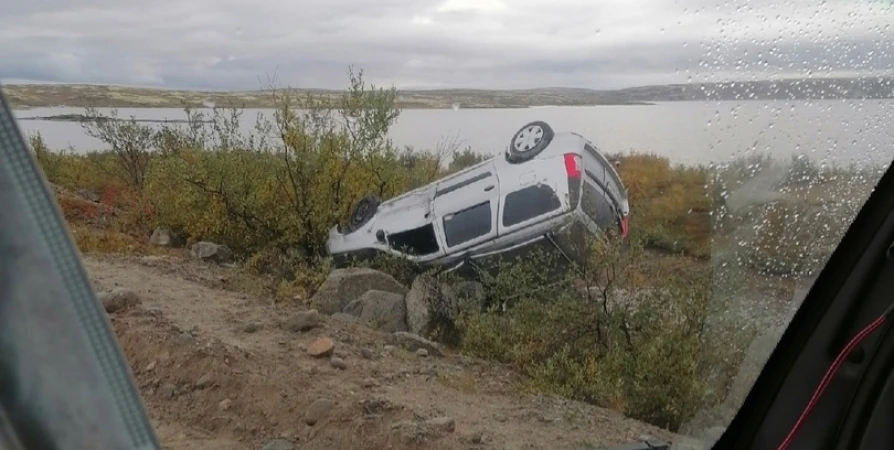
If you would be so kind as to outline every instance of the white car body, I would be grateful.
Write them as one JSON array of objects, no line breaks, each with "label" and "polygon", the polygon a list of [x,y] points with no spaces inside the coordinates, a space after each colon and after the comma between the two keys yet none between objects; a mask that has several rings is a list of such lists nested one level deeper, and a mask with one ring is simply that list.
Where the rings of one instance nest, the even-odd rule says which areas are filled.
[{"label": "white car body", "polygon": [[[614,167],[588,140],[576,133],[553,133],[548,125],[538,121],[549,131],[550,137],[544,148],[525,162],[511,162],[509,153],[496,157],[379,204],[375,214],[359,227],[343,234],[336,226],[329,231],[328,252],[334,256],[363,255],[378,252],[400,255],[422,265],[458,266],[469,260],[511,251],[545,239],[555,244],[563,239],[559,234],[566,231],[563,241],[576,240],[572,228],[585,229],[594,234],[599,233],[607,226],[617,226],[626,237],[629,206],[625,189]],[[512,145],[526,148],[521,128]],[[569,248],[562,251],[569,258]]]}]

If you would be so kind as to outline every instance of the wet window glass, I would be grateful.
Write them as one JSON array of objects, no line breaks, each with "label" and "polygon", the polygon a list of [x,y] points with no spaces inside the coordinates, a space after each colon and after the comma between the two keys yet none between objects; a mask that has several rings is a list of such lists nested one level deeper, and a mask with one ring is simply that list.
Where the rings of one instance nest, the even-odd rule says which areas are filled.
[{"label": "wet window glass", "polygon": [[492,229],[492,223],[491,202],[485,202],[467,209],[454,213],[449,214],[444,217],[443,222],[447,245],[453,247],[490,233]]},{"label": "wet window glass", "polygon": [[509,227],[554,211],[561,207],[560,201],[554,190],[547,185],[539,184],[510,193],[505,197],[503,211],[503,225]]},{"label": "wet window glass", "polygon": [[581,203],[582,210],[588,216],[601,228],[605,229],[617,223],[618,218],[615,209],[603,190],[592,182],[587,181],[583,183],[584,187]]}]

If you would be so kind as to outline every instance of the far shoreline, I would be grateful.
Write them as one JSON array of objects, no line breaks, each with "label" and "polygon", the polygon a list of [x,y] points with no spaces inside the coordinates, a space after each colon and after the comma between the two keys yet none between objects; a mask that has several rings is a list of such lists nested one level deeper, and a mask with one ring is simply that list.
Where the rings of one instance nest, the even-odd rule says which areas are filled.
[{"label": "far shoreline", "polygon": [[[401,107],[401,111],[424,110],[501,110],[532,109],[544,107],[585,108],[601,106],[657,106],[655,102],[630,102],[623,103],[575,104],[571,105],[555,104],[510,106],[495,106],[477,105],[465,107],[415,106]],[[182,109],[187,108],[208,110],[216,107],[224,109],[276,109],[271,106],[241,106],[219,105],[212,106],[202,105],[166,105],[162,106],[158,105],[147,106],[137,105],[95,105],[91,106],[63,105],[42,105],[38,106],[26,105],[12,107],[12,111],[30,111],[41,108],[67,108],[80,109],[93,108],[116,109],[120,108],[137,109]],[[90,121],[82,114],[56,114],[47,116],[39,116],[19,117],[18,120],[44,121],[79,122]],[[141,119],[137,118],[136,122],[155,122],[160,123],[185,122],[185,120],[179,120]],[[109,120],[131,120],[128,118],[119,118],[115,119],[109,118]]]}]

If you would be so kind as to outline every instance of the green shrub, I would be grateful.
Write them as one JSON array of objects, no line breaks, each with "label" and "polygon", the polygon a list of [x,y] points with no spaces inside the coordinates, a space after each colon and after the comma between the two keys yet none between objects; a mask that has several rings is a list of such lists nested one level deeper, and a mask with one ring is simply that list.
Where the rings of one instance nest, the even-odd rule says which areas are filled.
[{"label": "green shrub", "polygon": [[710,255],[712,226],[710,214],[714,204],[706,189],[708,185],[708,169],[701,167],[673,166],[667,158],[652,154],[633,153],[611,156],[620,163],[619,173],[628,192],[631,211],[630,224],[631,239],[639,241],[646,247],[705,258]]},{"label": "green shrub", "polygon": [[704,382],[709,367],[702,355],[707,348],[703,335],[711,291],[710,270],[690,271],[684,276],[664,277],[661,288],[643,289],[638,269],[646,255],[636,244],[626,249],[609,239],[596,239],[592,244],[591,261],[579,268],[577,285],[570,278],[543,290],[543,280],[533,275],[545,267],[528,259],[515,262],[484,283],[489,296],[517,295],[518,303],[505,312],[495,304],[485,312],[473,311],[463,315],[460,321],[463,350],[472,354],[513,364],[531,377],[531,387],[617,409],[632,417],[675,429],[707,402],[713,401]]}]

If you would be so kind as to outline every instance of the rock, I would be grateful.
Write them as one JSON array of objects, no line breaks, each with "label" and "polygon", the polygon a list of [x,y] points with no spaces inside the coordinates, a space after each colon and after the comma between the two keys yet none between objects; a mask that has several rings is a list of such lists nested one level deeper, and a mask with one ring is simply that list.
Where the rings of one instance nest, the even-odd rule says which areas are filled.
[{"label": "rock", "polygon": [[405,444],[408,444],[419,441],[424,440],[425,436],[424,430],[412,421],[404,421],[393,424],[391,428],[396,431],[399,435],[401,442]]},{"label": "rock", "polygon": [[303,332],[308,331],[314,328],[322,326],[322,319],[319,313],[315,310],[311,309],[312,310],[298,312],[283,322],[282,327],[287,330],[293,332]]},{"label": "rock", "polygon": [[424,348],[418,348],[415,353],[419,357],[428,357],[429,355],[429,351]]},{"label": "rock", "polygon": [[253,322],[249,322],[244,325],[242,329],[244,333],[253,333],[259,330],[261,328],[258,324]]},{"label": "rock", "polygon": [[192,345],[195,343],[195,339],[192,335],[187,332],[183,332],[179,334],[174,338],[174,344],[185,346]]},{"label": "rock", "polygon": [[193,244],[191,250],[192,256],[197,259],[204,261],[219,263],[227,263],[231,261],[233,256],[233,251],[226,246],[207,241],[203,241]]},{"label": "rock", "polygon": [[269,441],[263,446],[261,450],[294,450],[294,446],[291,440],[285,439],[276,439]]},{"label": "rock", "polygon": [[419,275],[413,282],[410,289],[405,298],[406,308],[406,318],[408,329],[411,333],[418,334],[422,334],[427,332],[430,324],[430,306],[433,302],[434,298],[439,295],[436,283],[432,277],[425,275]]},{"label": "rock", "polygon": [[335,368],[340,370],[344,370],[347,369],[347,365],[345,361],[341,358],[337,357],[332,357],[330,360],[330,365]]},{"label": "rock", "polygon": [[172,399],[176,392],[176,386],[170,383],[166,383],[160,387],[158,391],[162,398],[168,399]]},{"label": "rock", "polygon": [[151,245],[167,247],[178,247],[183,245],[183,240],[169,229],[164,227],[159,227],[155,229],[150,237],[149,242]]},{"label": "rock", "polygon": [[393,409],[393,405],[387,400],[381,399],[370,399],[362,401],[362,408],[365,414],[369,415],[373,415],[380,414],[386,411],[386,410]]},{"label": "rock", "polygon": [[372,351],[367,348],[363,348],[360,350],[361,356],[365,359],[372,359],[373,355]]},{"label": "rock", "polygon": [[339,269],[332,271],[314,295],[310,301],[318,307],[320,312],[326,314],[333,314],[343,311],[348,304],[370,290],[382,291],[405,295],[407,290],[391,276],[372,269],[362,268],[353,268],[349,269]]},{"label": "rock", "polygon": [[141,304],[141,301],[139,297],[134,291],[123,288],[116,288],[109,291],[100,292],[97,296],[107,313],[112,313],[126,309]]},{"label": "rock", "polygon": [[415,334],[423,335],[427,333],[436,325],[433,321],[444,321],[455,322],[463,311],[473,311],[482,309],[485,298],[485,291],[482,284],[474,281],[461,281],[456,283],[440,285],[431,277],[424,274],[415,279],[406,297],[407,320],[408,330]]},{"label": "rock", "polygon": [[331,355],[333,353],[335,346],[334,340],[324,337],[323,338],[319,338],[309,345],[307,349],[308,354],[314,357],[322,357]]},{"label": "rock", "polygon": [[221,410],[226,411],[230,408],[232,404],[232,400],[228,398],[226,398],[219,403],[218,406]]},{"label": "rock", "polygon": [[352,315],[342,312],[337,312],[339,313],[332,314],[331,317],[333,319],[343,323],[359,323],[360,319]]},{"label": "rock", "polygon": [[395,332],[390,335],[388,339],[391,344],[399,346],[411,351],[415,351],[421,348],[427,350],[430,355],[440,356],[442,352],[439,344],[411,333],[405,332]]},{"label": "rock", "polygon": [[480,432],[474,432],[469,438],[469,442],[473,444],[480,444],[484,443],[485,439],[484,433]]},{"label": "rock", "polygon": [[305,413],[305,423],[312,426],[314,425],[324,418],[335,404],[333,400],[321,398],[313,402]]},{"label": "rock", "polygon": [[424,422],[424,425],[427,429],[439,432],[451,432],[455,431],[455,423],[454,419],[450,417],[444,416],[445,417],[440,417],[429,419]]},{"label": "rock", "polygon": [[212,385],[213,381],[212,377],[210,375],[206,374],[198,379],[195,383],[195,387],[198,389],[203,389]]},{"label": "rock", "polygon": [[407,331],[406,318],[406,305],[404,299],[404,295],[391,292],[376,290],[369,290],[351,302],[345,307],[344,312],[359,318],[372,328],[387,332]]}]

